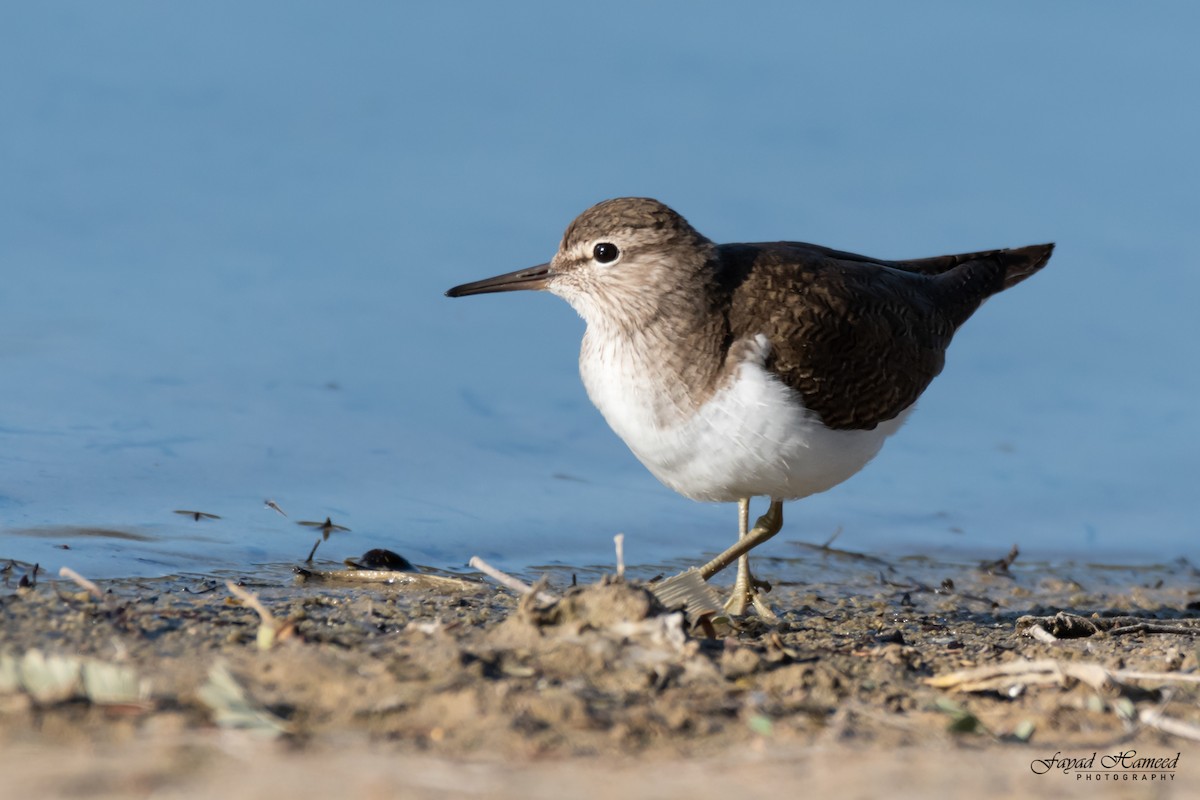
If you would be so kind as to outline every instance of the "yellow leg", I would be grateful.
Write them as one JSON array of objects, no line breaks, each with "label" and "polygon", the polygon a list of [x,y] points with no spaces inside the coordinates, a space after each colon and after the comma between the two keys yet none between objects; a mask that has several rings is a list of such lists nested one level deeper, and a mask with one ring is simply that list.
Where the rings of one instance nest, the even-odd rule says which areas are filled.
[{"label": "yellow leg", "polygon": [[732,595],[725,607],[731,615],[743,615],[749,603],[764,619],[776,619],[775,615],[761,598],[758,589],[770,590],[769,584],[755,579],[750,571],[748,556],[750,550],[774,536],[781,530],[783,522],[782,501],[772,500],[768,511],[756,521],[754,529],[748,531],[749,498],[739,499],[739,541],[700,569],[701,576],[707,580],[737,559],[738,571]]}]

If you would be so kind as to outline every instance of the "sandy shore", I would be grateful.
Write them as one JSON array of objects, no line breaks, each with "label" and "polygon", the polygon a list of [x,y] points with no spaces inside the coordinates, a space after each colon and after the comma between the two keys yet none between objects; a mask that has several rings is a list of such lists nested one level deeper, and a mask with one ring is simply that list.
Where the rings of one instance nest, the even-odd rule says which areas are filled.
[{"label": "sandy shore", "polygon": [[8,570],[0,598],[0,768],[6,795],[37,797],[379,796],[548,797],[671,796],[782,792],[849,797],[955,795],[1006,797],[1018,794],[1164,796],[1191,794],[1200,781],[1200,708],[1192,618],[1194,569],[1183,563],[1145,570],[1020,568],[1004,571],[859,560],[841,565],[837,583],[823,583],[778,563],[771,600],[781,619],[772,625],[748,618],[693,631],[636,581],[550,586],[555,602],[524,601],[487,583],[426,586],[296,581],[280,569],[237,576],[251,603],[236,599],[220,580],[200,577],[104,582],[98,596],[64,579],[18,587],[24,564]]}]

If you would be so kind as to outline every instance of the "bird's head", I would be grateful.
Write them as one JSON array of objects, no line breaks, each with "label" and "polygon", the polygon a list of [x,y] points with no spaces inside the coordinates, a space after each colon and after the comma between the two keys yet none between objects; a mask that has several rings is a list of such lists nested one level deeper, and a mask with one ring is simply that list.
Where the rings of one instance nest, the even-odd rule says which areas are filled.
[{"label": "bird's head", "polygon": [[454,287],[445,294],[451,297],[527,289],[548,291],[567,300],[589,324],[603,325],[614,322],[624,326],[641,324],[649,320],[674,294],[694,289],[693,277],[715,257],[715,246],[693,228],[682,216],[658,201],[647,198],[617,198],[602,202],[586,210],[568,226],[555,256],[547,263]]}]

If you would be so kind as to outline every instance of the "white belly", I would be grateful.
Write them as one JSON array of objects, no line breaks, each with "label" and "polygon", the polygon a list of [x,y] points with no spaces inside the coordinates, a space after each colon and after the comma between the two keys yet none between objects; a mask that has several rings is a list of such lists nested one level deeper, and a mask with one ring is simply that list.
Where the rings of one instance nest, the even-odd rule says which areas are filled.
[{"label": "white belly", "polygon": [[585,346],[580,368],[589,396],[610,425],[639,459],[664,484],[691,499],[726,502],[761,495],[783,500],[800,498],[829,489],[857,473],[877,454],[885,439],[900,428],[913,406],[872,430],[830,430],[804,408],[801,397],[753,360],[742,363],[735,378],[692,413],[682,413],[674,404],[658,402],[655,384],[661,385],[662,376],[647,374],[637,361],[619,357],[612,351],[591,351]]}]

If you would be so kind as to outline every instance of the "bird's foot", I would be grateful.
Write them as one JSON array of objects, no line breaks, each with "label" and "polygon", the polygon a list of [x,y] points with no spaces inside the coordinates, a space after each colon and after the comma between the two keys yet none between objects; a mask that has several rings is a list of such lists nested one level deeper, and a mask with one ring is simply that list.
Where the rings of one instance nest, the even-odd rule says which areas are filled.
[{"label": "bird's foot", "polygon": [[730,599],[726,602],[724,608],[730,616],[744,616],[747,612],[748,608],[752,608],[762,620],[774,621],[778,618],[761,595],[770,591],[772,587],[769,582],[755,578],[749,568],[748,557],[744,556],[739,559],[737,576]]}]

